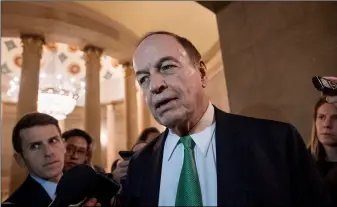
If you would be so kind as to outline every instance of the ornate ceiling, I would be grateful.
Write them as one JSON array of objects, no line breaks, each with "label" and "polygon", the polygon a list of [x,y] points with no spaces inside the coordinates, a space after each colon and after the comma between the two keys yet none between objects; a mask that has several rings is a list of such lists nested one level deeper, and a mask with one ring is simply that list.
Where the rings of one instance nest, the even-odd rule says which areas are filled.
[{"label": "ornate ceiling", "polygon": [[[1,56],[2,92],[8,91],[12,83],[19,78],[21,69],[20,65],[22,49],[18,38],[21,33],[36,34],[43,34],[49,44],[45,45],[41,65],[41,75],[45,65],[53,56],[52,50],[56,50],[60,75],[64,78],[81,84],[85,76],[83,53],[77,48],[82,48],[88,44],[104,48],[104,54],[109,55],[102,58],[101,79],[101,89],[100,94],[102,103],[124,99],[124,86],[123,71],[115,65],[116,61],[107,56],[113,57],[123,63],[131,61],[134,48],[139,38],[146,33],[155,30],[164,30],[176,33],[190,39],[200,51],[207,65],[220,51],[216,17],[210,10],[193,1],[115,1],[90,1],[68,2],[61,1],[45,2],[35,2],[20,1],[16,2],[2,2],[2,23],[1,27],[3,37],[1,41],[2,47]],[[15,96],[2,95],[4,101],[15,101]],[[78,105],[83,105],[84,100],[82,96],[78,101]],[[51,42],[61,42],[54,45]],[[68,46],[67,44],[76,46]]]},{"label": "ornate ceiling", "polygon": [[[75,86],[85,87],[85,62],[83,56],[83,52],[77,47],[59,43],[48,43],[43,47],[43,51],[40,66],[40,88],[48,84],[44,80],[48,69],[50,69],[52,60],[55,56],[55,63],[56,71],[55,76],[64,82],[68,82]],[[15,90],[10,86],[19,81],[21,73],[22,57],[22,51],[21,40],[18,38],[1,38],[1,73],[2,83],[1,87],[2,97],[4,101],[16,102],[17,98],[17,90]],[[105,103],[117,100],[123,99],[123,82],[124,72],[118,61],[108,56],[102,56],[101,61],[100,77],[101,91],[101,102]],[[84,105],[84,95],[78,99],[78,105]]]},{"label": "ornate ceiling", "polygon": [[218,33],[216,15],[205,7],[194,1],[77,1],[76,3],[80,6],[84,6],[124,26],[131,31],[137,36],[140,37],[150,31],[165,30],[179,34],[191,40],[204,57],[217,42],[219,38]]}]

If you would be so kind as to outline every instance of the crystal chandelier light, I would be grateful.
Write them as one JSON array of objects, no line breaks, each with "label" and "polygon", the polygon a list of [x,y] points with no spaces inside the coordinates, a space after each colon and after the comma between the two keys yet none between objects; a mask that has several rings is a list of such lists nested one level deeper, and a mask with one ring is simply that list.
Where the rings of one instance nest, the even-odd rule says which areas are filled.
[{"label": "crystal chandelier light", "polygon": [[77,83],[74,78],[64,77],[60,74],[60,70],[62,66],[62,64],[58,58],[56,52],[52,52],[52,59],[46,67],[42,69],[43,72],[40,76],[40,85],[38,95],[38,110],[39,112],[48,114],[59,120],[65,119],[67,115],[71,113],[74,109],[78,98],[81,93],[84,93],[84,85],[83,81],[80,87]]},{"label": "crystal chandelier light", "polygon": [[[85,83],[82,81],[77,81],[73,78],[70,78],[69,75],[64,73],[63,66],[57,56],[57,52],[51,52],[51,55],[48,55],[49,59],[47,64],[41,68],[39,81],[38,100],[37,107],[38,105],[38,112],[49,114],[58,120],[64,120],[74,109],[76,105],[78,97],[85,93]],[[20,82],[18,77],[14,77],[10,82],[10,87],[6,94],[13,96],[13,94],[18,94]]]}]

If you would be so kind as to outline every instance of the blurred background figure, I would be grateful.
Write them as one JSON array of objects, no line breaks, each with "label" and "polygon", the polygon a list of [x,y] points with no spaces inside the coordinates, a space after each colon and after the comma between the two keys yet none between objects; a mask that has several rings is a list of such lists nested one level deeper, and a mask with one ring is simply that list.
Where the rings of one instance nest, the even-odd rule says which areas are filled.
[{"label": "blurred background figure", "polygon": [[135,144],[132,148],[131,150],[135,152],[141,150],[144,146],[145,148],[146,144],[152,141],[158,136],[159,136],[160,132],[157,128],[153,127],[149,127],[149,128],[144,129],[140,134],[138,138],[136,143]]},{"label": "blurred background figure", "polygon": [[118,165],[122,160],[121,159],[117,159],[112,163],[111,168],[111,173],[116,169]]},{"label": "blurred background figure", "polygon": [[[142,149],[150,142],[160,135],[160,131],[157,128],[153,127],[148,127],[150,128],[147,128],[142,131],[137,139],[137,141],[131,149],[131,151],[136,152]],[[112,163],[111,170],[111,172],[113,176],[113,177],[117,182],[121,182],[121,179],[125,177],[126,176],[127,168],[129,160],[117,159]]]},{"label": "blurred background figure", "polygon": [[[140,150],[147,145],[147,143],[151,142],[153,140],[158,136],[160,135],[160,131],[155,127],[150,127],[148,128],[147,128],[142,131],[137,139],[137,141],[131,149],[131,151],[135,152]],[[112,163],[111,168],[111,173],[119,166],[117,165],[123,161],[121,159],[117,159]]]},{"label": "blurred background figure", "polygon": [[334,203],[337,204],[337,107],[331,103],[327,103],[325,98],[320,98],[315,106],[314,117],[314,130],[313,135],[311,139],[309,149],[315,159],[317,167],[324,179],[328,188],[332,194],[332,198],[334,199]]},{"label": "blurred background figure", "polygon": [[[67,170],[76,165],[82,164],[86,164],[91,165],[92,149],[93,138],[86,132],[84,130],[78,129],[72,129],[63,133],[62,136],[66,143],[66,147],[65,162],[64,170]],[[104,169],[98,166],[94,165],[93,167],[96,171],[103,172],[104,172]]]}]

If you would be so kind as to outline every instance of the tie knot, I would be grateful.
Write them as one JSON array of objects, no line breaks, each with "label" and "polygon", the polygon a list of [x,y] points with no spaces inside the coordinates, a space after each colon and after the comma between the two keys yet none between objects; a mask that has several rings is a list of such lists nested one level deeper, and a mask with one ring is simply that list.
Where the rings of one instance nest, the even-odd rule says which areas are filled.
[{"label": "tie knot", "polygon": [[185,148],[193,149],[195,145],[195,144],[192,138],[190,137],[192,136],[185,136],[180,138],[180,142],[184,145],[184,149]]}]

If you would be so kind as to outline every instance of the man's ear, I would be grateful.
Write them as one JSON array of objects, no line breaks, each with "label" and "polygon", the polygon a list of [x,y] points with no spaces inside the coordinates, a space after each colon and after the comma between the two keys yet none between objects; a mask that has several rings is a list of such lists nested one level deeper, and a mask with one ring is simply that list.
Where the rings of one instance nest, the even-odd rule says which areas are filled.
[{"label": "man's ear", "polygon": [[19,166],[22,168],[25,168],[26,167],[25,162],[23,156],[19,153],[15,152],[13,156],[14,156],[14,158]]},{"label": "man's ear", "polygon": [[199,63],[199,70],[201,75],[202,87],[205,88],[207,84],[207,69],[205,63],[201,60]]}]

